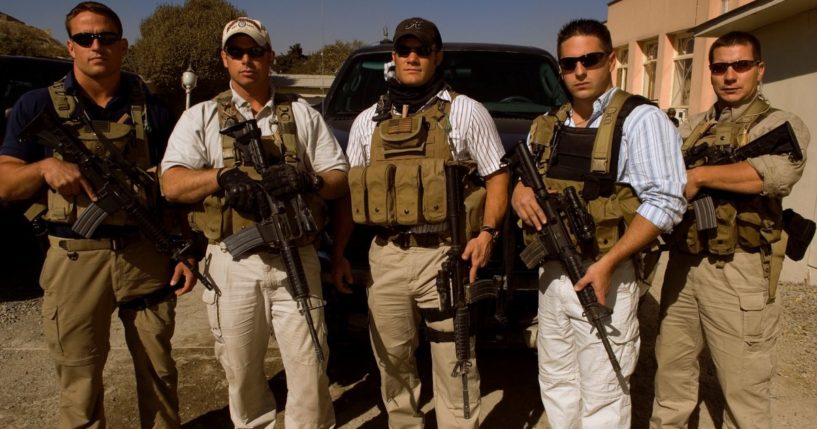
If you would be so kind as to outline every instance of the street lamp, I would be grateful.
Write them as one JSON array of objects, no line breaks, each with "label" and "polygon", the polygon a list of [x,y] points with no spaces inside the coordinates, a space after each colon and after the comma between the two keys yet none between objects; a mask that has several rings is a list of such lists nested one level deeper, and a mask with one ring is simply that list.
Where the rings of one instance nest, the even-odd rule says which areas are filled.
[{"label": "street lamp", "polygon": [[193,72],[192,68],[192,64],[189,64],[188,69],[184,72],[183,72],[181,80],[183,89],[185,90],[186,96],[185,109],[189,109],[191,100],[191,91],[196,87],[197,81],[197,75]]}]

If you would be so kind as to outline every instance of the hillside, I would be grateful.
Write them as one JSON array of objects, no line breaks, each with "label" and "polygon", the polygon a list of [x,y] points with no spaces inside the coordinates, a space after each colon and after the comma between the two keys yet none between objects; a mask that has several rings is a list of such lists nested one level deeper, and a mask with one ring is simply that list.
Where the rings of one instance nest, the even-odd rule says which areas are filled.
[{"label": "hillside", "polygon": [[13,17],[1,12],[0,13],[0,55],[19,55],[49,57],[68,57],[67,49],[64,44],[59,41],[47,32],[38,28],[27,25]]}]

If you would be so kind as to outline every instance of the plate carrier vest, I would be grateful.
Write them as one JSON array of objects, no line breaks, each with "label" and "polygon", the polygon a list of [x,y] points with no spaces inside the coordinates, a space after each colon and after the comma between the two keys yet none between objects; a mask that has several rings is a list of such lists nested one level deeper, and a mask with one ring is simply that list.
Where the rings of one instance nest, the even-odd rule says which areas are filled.
[{"label": "plate carrier vest", "polygon": [[[445,177],[444,166],[453,160],[449,143],[451,102],[438,98],[434,103],[419,111],[402,118],[392,112],[392,118],[378,122],[372,136],[369,165],[352,167],[349,173],[349,181],[354,222],[385,227],[395,232],[403,232],[414,226],[444,223],[447,214]],[[466,161],[470,171],[463,190],[463,196],[466,209],[466,236],[470,237],[479,231],[482,221],[486,189],[476,183],[476,161]],[[448,89],[453,101],[457,94]]]},{"label": "plate carrier vest", "polygon": [[[674,249],[693,254],[707,253],[715,255],[731,255],[739,248],[748,252],[762,251],[781,239],[782,223],[782,199],[759,195],[748,195],[725,192],[712,192],[715,208],[717,228],[706,231],[697,231],[694,211],[690,209],[686,212],[682,221],[674,230],[671,236],[671,243]],[[695,146],[704,144],[725,146],[740,147],[748,142],[748,133],[752,126],[774,111],[766,101],[759,97],[749,105],[741,116],[732,121],[720,121],[710,120],[699,123],[684,141],[682,150],[685,154]]]},{"label": "plate carrier vest", "polygon": [[[151,167],[146,130],[147,122],[147,109],[143,90],[138,82],[131,85],[130,99],[131,105],[130,117],[124,116],[116,122],[92,120],[93,130],[77,117],[77,101],[75,97],[65,94],[64,78],[51,85],[48,89],[51,100],[57,115],[64,125],[82,141],[88,149],[101,156],[107,156],[109,152],[94,133],[94,129],[108,139],[124,158],[132,160],[136,166],[146,171]],[[32,214],[36,212],[41,213],[46,206],[48,210],[42,215],[42,219],[52,223],[72,224],[92,202],[83,192],[73,197],[65,198],[54,190],[48,189],[46,203],[36,203],[26,212]],[[124,210],[120,210],[105,218],[102,224],[115,226],[134,225],[128,218]],[[157,200],[150,201],[144,190],[138,188],[140,199],[150,207],[156,208]],[[159,195],[158,187],[149,191],[153,199]],[[53,158],[62,159],[59,153],[54,152]],[[133,124],[126,123],[129,118]]]},{"label": "plate carrier vest", "polygon": [[[189,221],[193,230],[203,233],[210,244],[217,244],[223,239],[261,220],[255,213],[240,212],[225,205],[223,190],[208,196],[200,203],[194,205],[189,214]],[[273,100],[277,129],[273,136],[262,136],[262,142],[265,153],[272,159],[281,159],[282,152],[286,163],[301,169],[306,169],[305,160],[298,158],[298,145],[297,128],[292,107],[294,97],[276,93]],[[239,160],[240,154],[234,146],[234,138],[222,134],[221,143],[225,169],[237,166],[255,181],[262,179],[248,160]],[[219,123],[219,130],[245,120],[232,102],[232,90],[226,90],[213,99],[217,104]],[[315,193],[305,193],[303,197],[320,231],[325,225],[326,217],[326,207],[324,201]],[[314,243],[319,233],[312,233],[297,240],[297,245],[301,246]],[[294,214],[290,214],[290,220],[294,222]]]}]

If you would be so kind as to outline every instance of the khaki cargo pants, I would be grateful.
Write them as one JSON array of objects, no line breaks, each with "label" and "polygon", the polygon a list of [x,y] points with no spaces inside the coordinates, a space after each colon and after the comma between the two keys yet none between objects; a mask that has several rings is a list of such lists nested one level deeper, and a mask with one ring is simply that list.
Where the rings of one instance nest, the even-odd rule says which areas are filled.
[{"label": "khaki cargo pants", "polygon": [[[403,249],[390,242],[375,239],[370,248],[369,258],[373,283],[368,290],[368,301],[370,316],[370,336],[381,378],[381,393],[388,415],[390,429],[420,428],[424,425],[419,400],[421,384],[414,355],[419,344],[417,327],[420,321],[419,308],[438,308],[439,302],[436,286],[436,278],[449,247],[441,246],[432,248],[414,247]],[[470,419],[464,419],[462,378],[450,376],[457,361],[454,342],[431,342],[432,375],[435,411],[439,428],[475,428],[479,427],[480,405],[480,379],[476,364],[474,342],[471,341],[471,370],[468,377],[469,402],[471,413]],[[441,321],[427,322],[427,326],[441,332],[454,332],[453,319],[449,318]]]},{"label": "khaki cargo pants", "polygon": [[781,305],[779,300],[770,299],[768,280],[764,278],[759,254],[735,253],[733,259],[719,268],[709,258],[672,251],[667,267],[661,297],[661,324],[656,346],[657,371],[655,381],[655,396],[650,424],[652,428],[670,428],[687,427],[690,415],[697,405],[700,367],[698,357],[705,345],[708,345],[726,401],[723,419],[725,428],[767,428],[771,427],[770,386],[776,363],[774,347],[780,328]]},{"label": "khaki cargo pants", "polygon": [[[150,243],[138,238],[127,244],[117,243],[114,251],[110,240],[66,240],[49,236],[50,245],[39,282],[45,291],[43,305],[43,324],[46,341],[55,364],[60,387],[59,428],[105,428],[106,424],[103,406],[104,392],[102,374],[110,347],[109,340],[111,317],[118,304],[166,286],[171,276],[170,264],[167,258],[158,254]],[[140,310],[119,309],[119,317],[123,323],[126,342],[134,363],[141,428],[178,428],[177,372],[171,354],[171,339],[175,326],[175,299],[171,299]]]}]

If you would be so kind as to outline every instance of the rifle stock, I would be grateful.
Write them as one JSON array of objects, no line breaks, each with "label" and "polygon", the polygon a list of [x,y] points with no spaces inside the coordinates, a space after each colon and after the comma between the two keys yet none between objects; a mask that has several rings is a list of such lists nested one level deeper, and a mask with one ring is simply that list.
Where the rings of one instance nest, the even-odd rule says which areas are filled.
[{"label": "rifle stock", "polygon": [[[143,171],[126,171],[138,168],[130,163],[121,164],[117,160],[122,158],[110,144],[111,157],[102,158],[91,151],[48,112],[41,112],[21,131],[19,139],[34,139],[58,153],[67,161],[77,164],[83,177],[92,185],[97,195],[97,201],[90,205],[77,220],[72,227],[73,231],[89,239],[107,216],[123,209],[130,220],[136,224],[144,237],[153,243],[158,251],[185,265],[206,288],[220,294],[219,289],[191,263],[186,259],[185,254],[190,247],[190,241],[174,240],[154,218],[153,214],[144,205],[128,179],[132,177],[143,177],[148,174]],[[144,186],[144,182],[140,182],[137,186]]]},{"label": "rifle stock", "polygon": [[[580,209],[577,195],[573,187],[566,189],[564,199],[567,210],[560,210],[560,203],[548,192],[525,142],[521,140],[506,159],[520,177],[524,185],[533,189],[537,202],[546,215],[547,222],[537,234],[537,238],[520,255],[528,268],[532,268],[541,264],[549,257],[557,257],[573,284],[577,283],[584,275],[592,259],[582,257],[577,249],[595,244],[595,227],[589,214],[569,214]],[[612,310],[600,304],[597,299],[592,285],[588,285],[577,294],[586,316],[595,329],[604,347],[615,373],[620,373],[621,367],[614,353],[604,326],[604,320],[612,314]],[[562,218],[563,211],[579,242],[579,246],[573,243],[568,232],[568,226]]]}]

